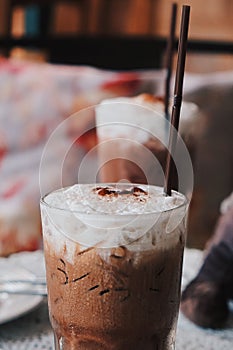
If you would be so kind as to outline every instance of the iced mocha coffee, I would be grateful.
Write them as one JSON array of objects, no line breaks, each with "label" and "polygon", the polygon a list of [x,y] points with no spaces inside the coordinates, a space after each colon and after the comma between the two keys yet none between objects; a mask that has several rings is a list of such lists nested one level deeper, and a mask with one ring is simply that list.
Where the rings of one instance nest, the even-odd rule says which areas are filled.
[{"label": "iced mocha coffee", "polygon": [[50,317],[56,340],[56,349],[71,350],[75,349],[137,350],[174,350],[176,324],[180,298],[180,285],[187,204],[184,196],[176,192],[169,197],[164,196],[162,187],[130,184],[101,184],[99,185],[77,185],[51,193],[41,201],[41,206],[48,289],[48,297]]}]

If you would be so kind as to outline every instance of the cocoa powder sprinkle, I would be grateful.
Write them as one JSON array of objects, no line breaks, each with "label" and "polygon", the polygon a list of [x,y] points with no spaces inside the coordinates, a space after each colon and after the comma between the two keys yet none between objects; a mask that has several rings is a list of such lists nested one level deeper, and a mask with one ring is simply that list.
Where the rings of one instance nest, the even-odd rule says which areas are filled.
[{"label": "cocoa powder sprinkle", "polygon": [[144,195],[148,195],[148,192],[147,192],[141,188],[136,186],[133,187],[129,189],[125,189],[121,190],[108,187],[98,187],[92,190],[95,192],[99,195],[102,196],[117,196],[130,195],[139,196],[143,194]]}]

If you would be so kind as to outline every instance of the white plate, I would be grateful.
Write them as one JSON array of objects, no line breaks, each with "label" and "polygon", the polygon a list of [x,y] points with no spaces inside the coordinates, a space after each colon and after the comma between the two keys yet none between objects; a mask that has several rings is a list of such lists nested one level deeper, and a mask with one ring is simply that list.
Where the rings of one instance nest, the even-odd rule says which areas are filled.
[{"label": "white plate", "polygon": [[[36,275],[44,276],[44,264],[43,255],[41,251],[30,253],[22,253],[14,254],[8,258],[0,258],[0,276],[3,280],[5,277],[15,279],[34,279]],[[0,293],[0,324],[10,321],[19,317],[23,315],[32,310],[40,304],[44,297],[37,295],[19,295],[3,293]]]}]

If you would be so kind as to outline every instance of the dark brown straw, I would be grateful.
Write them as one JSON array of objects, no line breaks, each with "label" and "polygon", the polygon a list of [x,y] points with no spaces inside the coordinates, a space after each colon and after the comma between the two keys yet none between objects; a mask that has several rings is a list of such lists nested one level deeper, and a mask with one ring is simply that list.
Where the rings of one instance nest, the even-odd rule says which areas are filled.
[{"label": "dark brown straw", "polygon": [[176,26],[177,10],[177,5],[178,4],[174,3],[172,5],[172,9],[170,25],[170,30],[168,39],[167,43],[166,56],[166,65],[165,63],[166,70],[165,91],[165,97],[164,104],[165,108],[164,110],[166,119],[170,121],[169,109],[170,89],[171,76],[173,63],[173,58],[175,39],[175,30]]},{"label": "dark brown straw", "polygon": [[183,84],[185,64],[187,44],[188,32],[189,24],[190,6],[184,5],[182,8],[182,13],[180,33],[179,40],[178,51],[178,55],[175,80],[174,95],[173,103],[171,120],[171,124],[174,128],[170,127],[169,141],[167,159],[165,173],[165,177],[164,192],[167,196],[171,196],[172,185],[172,181],[174,169],[174,163],[172,160],[174,156],[176,147],[177,139],[177,134],[179,126],[180,112],[182,100],[183,88]]}]

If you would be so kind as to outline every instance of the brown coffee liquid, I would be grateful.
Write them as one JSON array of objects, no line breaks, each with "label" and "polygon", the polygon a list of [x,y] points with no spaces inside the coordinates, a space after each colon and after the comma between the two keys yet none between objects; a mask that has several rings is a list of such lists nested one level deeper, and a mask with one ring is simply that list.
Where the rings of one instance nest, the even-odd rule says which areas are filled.
[{"label": "brown coffee liquid", "polygon": [[180,241],[175,245],[167,249],[156,247],[148,251],[130,251],[123,247],[108,249],[89,248],[80,252],[78,243],[72,264],[65,259],[66,254],[64,246],[64,256],[57,255],[45,240],[45,251],[47,267],[47,276],[49,297],[50,319],[57,338],[57,349],[70,350],[100,350],[169,350],[173,349],[174,344],[176,324],[180,298],[180,283],[183,249],[182,235]]}]

